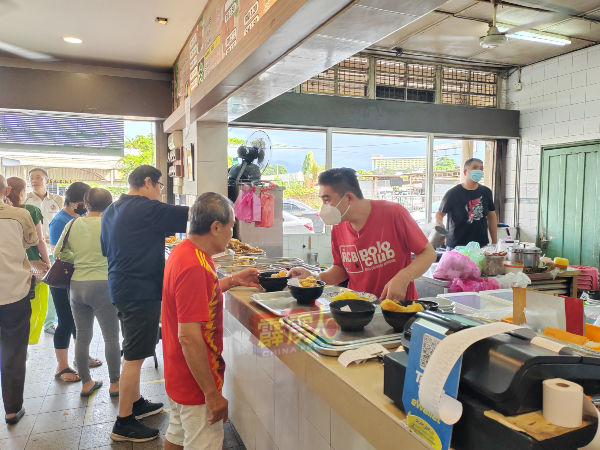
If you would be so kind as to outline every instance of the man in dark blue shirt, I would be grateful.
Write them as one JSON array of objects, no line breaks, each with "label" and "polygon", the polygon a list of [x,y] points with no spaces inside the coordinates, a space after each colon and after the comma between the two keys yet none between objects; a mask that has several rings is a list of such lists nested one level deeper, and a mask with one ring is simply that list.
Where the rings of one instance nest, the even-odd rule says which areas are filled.
[{"label": "man in dark blue shirt", "polygon": [[137,420],[161,412],[163,403],[151,403],[140,395],[140,372],[145,358],[153,356],[157,342],[161,308],[162,289],[165,261],[165,234],[176,232],[186,232],[189,208],[162,203],[158,200],[164,187],[160,180],[162,175],[161,171],[149,165],[142,165],[131,172],[128,179],[130,190],[107,208],[102,218],[101,241],[103,255],[107,257],[109,293],[111,301],[118,310],[123,324],[124,341],[123,345],[124,361],[120,382],[119,414],[110,437],[116,441],[144,442],[157,438],[159,430],[145,425]]}]

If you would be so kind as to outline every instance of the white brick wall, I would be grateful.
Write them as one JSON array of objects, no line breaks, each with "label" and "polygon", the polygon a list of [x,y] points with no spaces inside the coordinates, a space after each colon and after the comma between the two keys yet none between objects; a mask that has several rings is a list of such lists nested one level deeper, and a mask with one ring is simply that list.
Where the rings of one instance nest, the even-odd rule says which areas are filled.
[{"label": "white brick wall", "polygon": [[[508,98],[512,105],[512,109],[519,109],[521,113],[521,127],[522,149],[520,179],[520,214],[521,240],[534,241],[537,233],[539,204],[539,186],[541,159],[541,146],[600,139],[600,44],[523,68],[521,72],[522,91],[515,91],[514,86],[518,79],[516,71],[508,80]],[[509,144],[509,164],[507,164],[507,202],[514,198],[514,186],[511,176],[515,171],[515,163],[512,159],[511,147],[516,143],[512,140]],[[506,203],[505,221],[511,222],[514,203]]]}]

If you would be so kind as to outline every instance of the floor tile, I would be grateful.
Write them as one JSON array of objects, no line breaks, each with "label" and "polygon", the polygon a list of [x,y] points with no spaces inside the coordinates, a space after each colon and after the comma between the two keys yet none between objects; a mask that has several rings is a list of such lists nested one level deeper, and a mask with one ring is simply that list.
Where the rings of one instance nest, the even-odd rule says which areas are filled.
[{"label": "floor tile", "polygon": [[170,413],[166,412],[161,413],[141,419],[143,423],[148,426],[159,429],[161,435],[165,435],[169,424]]},{"label": "floor tile", "polygon": [[[24,399],[23,406],[25,407],[26,415],[35,415],[39,413],[42,404],[44,400],[44,397],[36,397],[32,398]],[[0,400],[0,416],[5,414],[4,404]]]},{"label": "floor tile", "polygon": [[18,437],[0,440],[0,449],[5,450],[24,450],[28,440],[28,436],[22,436]]},{"label": "floor tile", "polygon": [[7,425],[3,424],[0,427],[0,439],[12,438],[13,437],[28,436],[33,428],[36,419],[36,415],[27,414],[15,425]]},{"label": "floor tile", "polygon": [[164,446],[164,441],[165,437],[161,435],[158,438],[152,441],[147,442],[143,443],[133,443],[133,450],[163,450]]},{"label": "floor tile", "polygon": [[86,407],[88,399],[82,396],[78,393],[57,394],[59,395],[46,396],[42,405],[40,412],[44,413],[45,412],[61,411],[75,408]]},{"label": "floor tile", "polygon": [[25,450],[78,450],[82,428],[75,428],[73,429],[56,431],[52,432],[33,435],[30,437]]},{"label": "floor tile", "polygon": [[82,427],[85,415],[86,408],[80,408],[76,409],[38,414],[31,434],[45,433],[47,432],[73,428]]},{"label": "floor tile", "polygon": [[92,425],[83,427],[79,444],[79,449],[83,450],[86,449],[92,449],[103,448],[117,450],[130,450],[132,447],[132,443],[128,442],[123,443],[121,442],[118,443],[109,438],[113,427],[113,422],[109,423],[105,423]]},{"label": "floor tile", "polygon": [[146,368],[141,370],[141,382],[144,382],[156,380],[163,380],[164,378],[164,371],[163,367],[158,367],[160,368],[156,369],[153,367],[151,368]]},{"label": "floor tile", "polygon": [[39,383],[26,383],[24,390],[24,396],[23,394],[24,399],[31,398],[40,397],[44,397],[47,393],[49,384],[46,382]]}]

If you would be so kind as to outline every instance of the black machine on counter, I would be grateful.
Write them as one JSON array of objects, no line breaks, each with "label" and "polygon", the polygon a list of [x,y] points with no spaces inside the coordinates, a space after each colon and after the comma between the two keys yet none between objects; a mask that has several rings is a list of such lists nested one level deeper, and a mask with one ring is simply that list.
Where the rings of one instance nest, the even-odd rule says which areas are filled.
[{"label": "black machine on counter", "polygon": [[[600,358],[576,354],[568,348],[558,354],[530,343],[531,336],[505,333],[484,339],[471,345],[463,355],[459,392],[472,397],[501,413],[509,416],[539,410],[542,406],[542,382],[547,379],[558,378],[568,379],[583,386],[585,392],[589,395],[600,393]],[[472,318],[451,314],[446,315],[430,312],[417,313],[414,319],[408,323],[401,339],[406,350],[410,352],[410,338],[412,324],[416,321],[427,327],[445,328],[449,334],[484,323]],[[401,392],[395,392],[404,385],[397,380],[404,379],[407,356],[404,352],[386,354],[385,365],[384,392],[401,407]]]},{"label": "black machine on counter", "polygon": [[[473,448],[467,434],[478,434],[473,426],[492,427],[499,424],[484,416],[483,411],[492,409],[506,416],[521,414],[542,409],[543,387],[542,382],[547,379],[562,378],[581,384],[587,396],[600,393],[600,358],[578,353],[567,347],[559,354],[530,343],[531,333],[518,330],[484,339],[471,345],[463,355],[458,399],[463,403],[463,416],[455,426],[452,445],[456,448]],[[412,326],[415,322],[437,331],[446,330],[446,335],[485,323],[476,319],[453,314],[440,314],[427,311],[419,313],[407,323],[402,339],[405,352],[388,353],[384,359],[384,393],[403,410],[402,396],[408,356]],[[594,424],[592,433],[588,427],[577,431],[582,442],[589,442],[596,429]],[[485,448],[508,448],[508,442],[503,442]],[[521,447],[513,442],[519,448],[536,448],[532,447]]]}]

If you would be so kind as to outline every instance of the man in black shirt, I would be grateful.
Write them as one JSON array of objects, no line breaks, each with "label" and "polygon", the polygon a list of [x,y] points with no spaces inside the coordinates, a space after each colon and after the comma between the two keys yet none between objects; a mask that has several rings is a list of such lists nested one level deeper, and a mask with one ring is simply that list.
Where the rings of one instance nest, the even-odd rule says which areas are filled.
[{"label": "man in black shirt", "polygon": [[451,248],[459,246],[464,246],[473,241],[478,242],[481,247],[489,245],[488,230],[493,244],[497,243],[497,220],[492,192],[489,188],[479,184],[483,176],[483,161],[475,158],[465,161],[464,170],[466,181],[447,191],[442,200],[439,210],[436,214],[437,225],[442,225],[444,216],[448,215],[448,234],[446,238],[446,247]]},{"label": "man in black shirt", "polygon": [[137,420],[160,412],[163,408],[163,403],[153,403],[143,398],[140,393],[140,380],[141,368],[145,358],[153,356],[157,342],[161,310],[162,290],[165,262],[165,234],[172,232],[186,233],[189,208],[162,203],[158,200],[164,186],[161,182],[162,171],[148,165],[142,165],[131,172],[128,179],[130,190],[107,208],[102,217],[101,232],[101,246],[108,263],[108,282],[110,299],[119,312],[123,327],[123,352],[124,360],[120,383],[119,413],[110,438],[117,441],[146,442],[159,436],[159,430],[148,426]]}]

